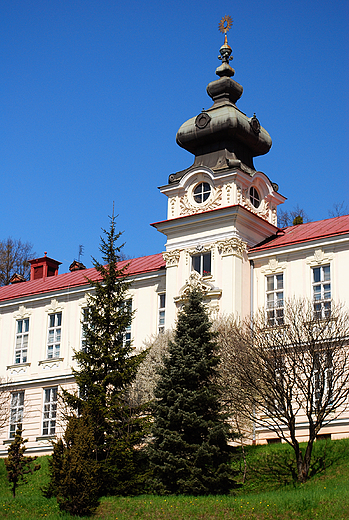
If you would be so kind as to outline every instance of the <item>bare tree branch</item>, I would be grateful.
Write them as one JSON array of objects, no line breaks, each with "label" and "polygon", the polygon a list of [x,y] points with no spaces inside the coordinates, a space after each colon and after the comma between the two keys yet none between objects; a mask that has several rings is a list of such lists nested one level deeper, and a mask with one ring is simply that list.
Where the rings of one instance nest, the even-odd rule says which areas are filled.
[{"label": "bare tree branch", "polygon": [[[222,343],[227,342],[230,348],[229,357],[225,359],[225,367],[222,373],[223,381],[228,371],[232,374],[225,383],[226,397],[231,409],[241,417],[275,433],[282,439],[293,447],[296,456],[299,481],[305,481],[309,471],[313,443],[321,428],[337,418],[348,407],[349,387],[349,314],[343,308],[332,303],[331,312],[321,318],[315,315],[312,302],[304,300],[292,300],[284,303],[284,325],[277,327],[266,327],[265,311],[261,310],[254,319],[241,324],[235,320],[231,320],[230,330],[222,339]],[[300,419],[307,424],[308,434],[307,446],[303,456],[297,437],[297,423]]]},{"label": "bare tree branch", "polygon": [[171,337],[171,333],[169,330],[150,339],[149,341],[145,342],[145,346],[148,350],[147,356],[140,366],[135,380],[130,391],[130,398],[132,402],[141,405],[151,402],[154,398],[154,391],[159,377],[158,372],[159,368],[163,366],[163,359],[166,355],[168,351],[168,344]]},{"label": "bare tree branch", "polygon": [[346,206],[345,201],[343,201],[339,203],[334,203],[332,207],[328,212],[329,216],[333,218],[333,217],[337,217],[341,216],[346,215],[349,213],[349,209],[347,205]]},{"label": "bare tree branch", "polygon": [[282,228],[291,226],[296,224],[309,222],[311,221],[309,217],[303,208],[300,208],[298,204],[291,210],[287,211],[289,210],[278,209],[278,218],[277,216],[278,227]]},{"label": "bare tree branch", "polygon": [[13,239],[10,237],[0,242],[0,286],[9,284],[12,275],[16,273],[22,276],[26,279],[29,279],[30,271],[30,265],[29,260],[35,256],[35,254],[32,249],[32,245],[28,242],[23,242],[20,240]]},{"label": "bare tree branch", "polygon": [[9,424],[10,410],[10,383],[1,378],[0,379],[0,429],[1,429]]}]

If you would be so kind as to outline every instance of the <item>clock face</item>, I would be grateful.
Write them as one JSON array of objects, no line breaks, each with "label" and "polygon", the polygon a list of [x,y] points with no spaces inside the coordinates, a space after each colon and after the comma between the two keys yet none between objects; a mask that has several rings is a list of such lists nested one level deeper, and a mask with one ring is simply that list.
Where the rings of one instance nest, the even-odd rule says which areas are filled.
[{"label": "clock face", "polygon": [[211,117],[205,112],[202,112],[196,117],[195,122],[195,126],[200,129],[202,129],[206,127],[209,123],[211,121]]},{"label": "clock face", "polygon": [[257,134],[260,132],[260,128],[261,128],[259,121],[255,115],[251,118],[250,123],[250,125],[254,133]]}]

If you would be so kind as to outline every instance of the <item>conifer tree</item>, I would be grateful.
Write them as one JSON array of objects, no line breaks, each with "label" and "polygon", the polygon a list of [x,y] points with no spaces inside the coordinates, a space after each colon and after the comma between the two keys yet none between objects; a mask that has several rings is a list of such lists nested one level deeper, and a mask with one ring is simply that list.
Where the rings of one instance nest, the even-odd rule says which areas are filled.
[{"label": "conifer tree", "polygon": [[215,381],[216,368],[219,362],[215,333],[211,331],[211,324],[204,306],[201,292],[195,288],[190,292],[187,303],[179,314],[173,341],[169,341],[169,354],[164,360],[164,366],[160,371],[160,377],[155,392],[153,440],[149,450],[150,463],[153,474],[153,490],[161,494],[185,494],[200,495],[228,493],[234,484],[232,471],[230,465],[231,449],[227,442],[231,434],[220,405],[219,392]]},{"label": "conifer tree", "polygon": [[8,456],[5,460],[5,465],[9,482],[12,484],[12,493],[14,498],[16,495],[16,490],[20,482],[27,483],[26,475],[32,473],[40,468],[40,465],[35,465],[34,469],[30,466],[38,457],[27,456],[23,455],[26,449],[25,444],[28,440],[23,438],[21,429],[17,429],[15,436],[8,449]]},{"label": "conifer tree", "polygon": [[101,238],[100,248],[104,265],[94,259],[94,266],[100,275],[100,281],[88,280],[95,289],[88,300],[87,319],[84,325],[84,348],[75,352],[75,358],[77,362],[77,369],[73,371],[79,390],[78,394],[63,392],[64,401],[79,414],[89,415],[93,427],[94,445],[94,455],[99,464],[101,493],[127,494],[134,491],[139,477],[137,473],[137,450],[134,449],[144,434],[146,420],[142,418],[142,408],[133,407],[128,396],[129,388],[136,376],[138,367],[144,358],[145,353],[135,354],[130,341],[127,341],[126,332],[132,321],[133,313],[127,299],[130,284],[126,278],[127,265],[119,269],[118,263],[123,245],[116,244],[121,235],[115,228],[115,215],[110,218],[110,228]]},{"label": "conifer tree", "polygon": [[99,503],[101,483],[100,483],[98,462],[95,457],[94,449],[95,445],[92,421],[88,414],[83,413],[80,417],[71,416],[64,434],[64,442],[61,438],[55,443],[53,456],[50,462],[51,481],[44,491],[46,497],[56,496],[59,507],[62,511],[68,512],[72,515],[87,516],[94,513]]}]

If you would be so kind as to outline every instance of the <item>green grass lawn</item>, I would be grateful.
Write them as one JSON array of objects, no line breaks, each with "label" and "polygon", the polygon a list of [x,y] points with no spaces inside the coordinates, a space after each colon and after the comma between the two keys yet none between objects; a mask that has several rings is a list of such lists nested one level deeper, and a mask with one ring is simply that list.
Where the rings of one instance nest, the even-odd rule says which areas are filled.
[{"label": "green grass lawn", "polygon": [[[349,519],[349,438],[339,441],[322,441],[317,443],[314,450],[314,471],[317,471],[307,483],[302,485],[295,484],[290,477],[293,465],[290,449],[284,445],[250,447],[247,451],[247,459],[248,469],[246,483],[229,496],[190,497],[180,496],[161,497],[146,495],[131,498],[117,497],[103,498],[94,518],[105,520],[161,520],[233,520],[237,519],[324,520],[334,519],[345,520]],[[39,459],[43,468],[28,477],[28,483],[19,486],[17,496],[13,500],[6,476],[4,462],[0,460],[0,518],[13,520],[62,519],[72,518],[68,514],[60,513],[55,499],[45,499],[39,490],[47,481],[47,457],[43,457]],[[238,458],[235,462],[237,470],[242,463]]]}]

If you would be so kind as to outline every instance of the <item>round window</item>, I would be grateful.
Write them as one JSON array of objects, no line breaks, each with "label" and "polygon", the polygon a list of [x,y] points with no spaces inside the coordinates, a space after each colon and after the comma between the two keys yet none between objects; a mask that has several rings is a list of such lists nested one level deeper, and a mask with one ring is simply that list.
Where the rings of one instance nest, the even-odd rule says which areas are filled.
[{"label": "round window", "polygon": [[250,201],[255,208],[258,208],[260,204],[260,197],[258,192],[255,187],[251,187],[250,190]]},{"label": "round window", "polygon": [[194,190],[193,194],[195,202],[200,203],[200,204],[204,202],[209,198],[211,191],[211,185],[205,182],[204,183],[200,183]]}]

